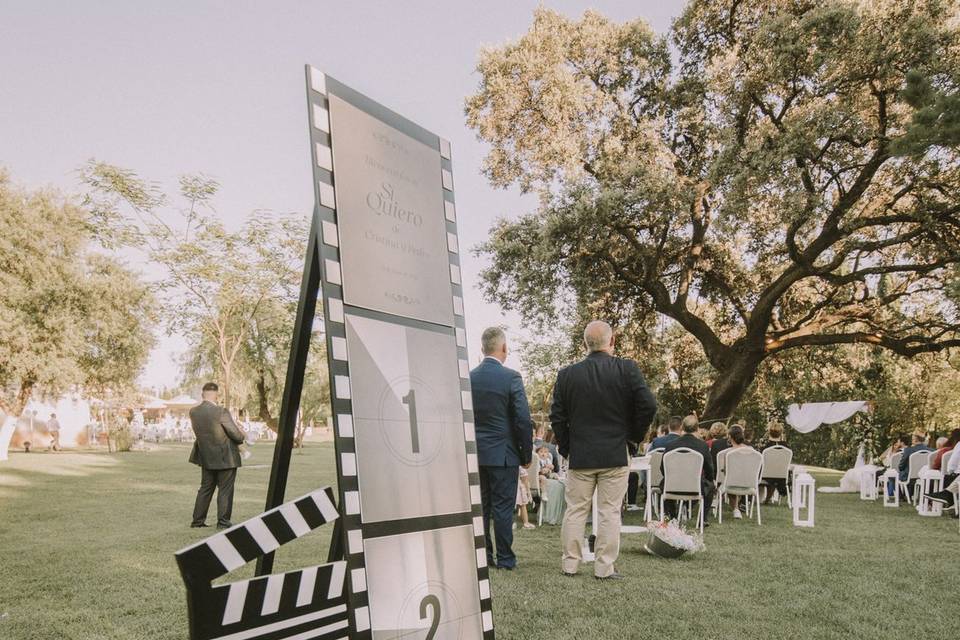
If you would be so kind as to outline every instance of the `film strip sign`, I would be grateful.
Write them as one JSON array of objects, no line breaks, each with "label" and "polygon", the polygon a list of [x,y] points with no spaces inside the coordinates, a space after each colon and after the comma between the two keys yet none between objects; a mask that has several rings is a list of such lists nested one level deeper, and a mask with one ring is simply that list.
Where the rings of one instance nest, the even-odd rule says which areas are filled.
[{"label": "film strip sign", "polygon": [[[406,526],[409,532],[429,532],[428,517],[418,523],[395,523],[393,528],[363,523],[362,516],[354,412],[355,401],[348,355],[347,322],[355,308],[345,307],[338,208],[330,101],[332,96],[360,102],[388,118],[398,116],[307,64],[306,77],[314,183],[320,232],[318,242],[322,275],[322,294],[330,376],[343,530],[351,612],[351,638],[365,640],[375,637],[371,625],[371,597],[368,591],[368,545]],[[469,532],[476,555],[469,560],[471,570],[476,569],[474,597],[479,599],[481,634],[484,640],[494,639],[491,593],[484,538],[477,452],[470,384],[462,283],[450,143],[433,135],[433,148],[439,151],[444,220],[453,312],[452,331],[456,346],[458,378],[469,488],[469,512],[432,518],[446,526],[457,526]],[[419,606],[421,619],[428,622],[432,614],[434,619],[426,638],[448,638],[441,625],[440,603],[428,596],[420,600],[418,595],[413,606]],[[415,629],[409,629],[400,635],[423,633]]]},{"label": "film strip sign", "polygon": [[215,586],[211,582],[337,518],[338,513],[333,501],[333,490],[327,487],[287,503],[176,552],[176,558],[187,590],[190,636],[191,640],[336,640],[348,637],[349,627],[345,581],[346,563],[342,561]]}]

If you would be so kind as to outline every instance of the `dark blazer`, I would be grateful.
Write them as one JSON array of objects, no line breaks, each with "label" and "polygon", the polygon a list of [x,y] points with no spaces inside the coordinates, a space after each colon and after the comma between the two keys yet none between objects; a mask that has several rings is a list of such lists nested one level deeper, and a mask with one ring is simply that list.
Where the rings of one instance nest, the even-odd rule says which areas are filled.
[{"label": "dark blazer", "polygon": [[583,360],[559,370],[554,390],[550,418],[560,454],[569,458],[569,469],[608,468],[626,466],[628,462],[627,442],[642,442],[656,411],[656,402],[635,362],[631,360],[612,356],[605,352],[593,352]]},{"label": "dark blazer", "polygon": [[719,471],[717,462],[718,454],[722,451],[731,448],[731,444],[727,438],[718,438],[713,440],[713,441],[709,448],[712,460],[715,470]]},{"label": "dark blazer", "polygon": [[217,470],[241,467],[241,458],[238,445],[244,442],[244,436],[234,421],[228,410],[208,401],[205,401],[190,410],[189,415],[196,439],[188,461],[207,469]]},{"label": "dark blazer", "polygon": [[517,372],[504,366],[494,358],[486,357],[470,374],[478,459],[479,464],[485,466],[526,466],[531,462],[533,434],[531,417],[521,375]]},{"label": "dark blazer", "polygon": [[676,449],[686,447],[698,452],[703,456],[702,481],[706,483],[713,483],[716,478],[716,471],[712,456],[709,448],[705,441],[692,434],[684,434],[673,440],[664,447],[664,454]]},{"label": "dark blazer", "polygon": [[654,438],[649,449],[651,451],[655,449],[664,447],[670,442],[679,437],[679,434],[675,433],[668,433],[664,435]]}]

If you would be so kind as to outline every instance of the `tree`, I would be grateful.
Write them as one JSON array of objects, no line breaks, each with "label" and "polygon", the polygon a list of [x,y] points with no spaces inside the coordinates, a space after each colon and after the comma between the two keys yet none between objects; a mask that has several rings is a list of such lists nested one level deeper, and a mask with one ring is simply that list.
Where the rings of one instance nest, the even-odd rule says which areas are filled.
[{"label": "tree", "polygon": [[[244,365],[255,368],[266,366],[255,357],[268,357],[264,350],[250,354],[252,336],[263,344],[258,329],[272,321],[278,307],[296,300],[307,231],[306,221],[300,216],[273,216],[256,211],[238,231],[230,231],[209,210],[219,186],[214,180],[199,175],[181,177],[179,194],[185,206],[175,207],[159,188],[127,170],[106,163],[91,161],[81,170],[82,179],[89,189],[84,204],[101,224],[105,241],[144,250],[148,258],[163,268],[166,278],[158,284],[163,292],[167,331],[185,336],[191,343],[191,357],[195,371],[211,370],[217,373],[225,405],[238,406],[245,404],[249,380],[237,375]],[[254,359],[243,362],[245,354]]]},{"label": "tree", "polygon": [[[622,327],[655,313],[668,317],[696,339],[715,373],[706,399],[705,418],[731,416],[764,361],[795,349],[864,343],[907,357],[960,346],[958,306],[947,294],[947,272],[960,263],[960,164],[948,130],[932,132],[924,107],[948,113],[951,103],[935,96],[956,96],[960,70],[960,24],[956,2],[892,0],[862,3],[829,0],[695,0],[675,22],[670,33],[678,64],[674,65],[667,39],[657,35],[641,20],[618,25],[591,11],[575,22],[545,8],[536,10],[530,31],[517,41],[481,52],[479,89],[466,103],[467,122],[490,147],[484,170],[493,184],[540,192],[539,210],[496,225],[480,250],[493,260],[483,277],[486,294],[521,312],[527,320],[544,322],[576,306],[601,301]],[[920,78],[934,90],[933,99],[908,90],[907,76]]]},{"label": "tree", "polygon": [[153,340],[154,300],[144,282],[115,259],[97,252],[91,220],[83,210],[50,190],[27,191],[11,184],[6,174],[0,171],[0,337],[0,408],[9,417],[17,418],[34,392],[40,390],[52,395],[75,384],[101,393],[108,388],[118,391],[132,386],[144,365]]}]

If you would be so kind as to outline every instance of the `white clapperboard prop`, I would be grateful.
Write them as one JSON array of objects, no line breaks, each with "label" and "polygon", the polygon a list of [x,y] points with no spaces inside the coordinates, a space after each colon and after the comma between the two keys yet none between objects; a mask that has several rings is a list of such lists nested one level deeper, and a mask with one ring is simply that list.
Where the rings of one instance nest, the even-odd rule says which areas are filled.
[{"label": "white clapperboard prop", "polygon": [[480,491],[468,367],[450,143],[308,65],[306,75],[314,181],[319,219],[317,242],[322,270],[322,295],[330,372],[352,639],[410,638],[474,640],[494,638],[490,593],[482,526]]},{"label": "white clapperboard prop", "polygon": [[282,505],[179,551],[176,556],[187,591],[190,634],[191,640],[294,640],[334,640],[348,637],[349,618],[345,585],[346,562],[341,561],[214,586],[212,581],[339,517],[330,488],[324,488]]}]

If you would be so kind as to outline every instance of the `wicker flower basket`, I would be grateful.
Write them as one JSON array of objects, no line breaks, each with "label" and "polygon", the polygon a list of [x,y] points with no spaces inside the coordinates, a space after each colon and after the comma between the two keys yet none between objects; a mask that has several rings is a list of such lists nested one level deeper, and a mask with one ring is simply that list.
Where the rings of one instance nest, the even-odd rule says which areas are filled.
[{"label": "wicker flower basket", "polygon": [[651,555],[663,558],[678,558],[686,553],[686,549],[677,548],[672,546],[651,532],[647,542],[644,547],[645,551]]}]

